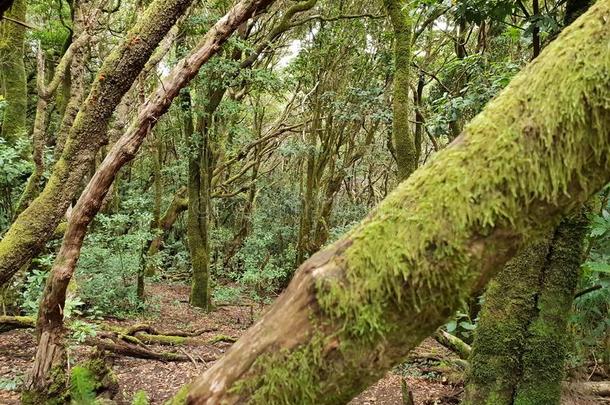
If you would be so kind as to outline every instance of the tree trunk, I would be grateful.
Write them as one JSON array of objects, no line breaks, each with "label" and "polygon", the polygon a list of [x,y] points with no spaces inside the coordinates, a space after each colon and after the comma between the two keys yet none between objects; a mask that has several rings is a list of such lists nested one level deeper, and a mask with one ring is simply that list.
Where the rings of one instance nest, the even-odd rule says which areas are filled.
[{"label": "tree trunk", "polygon": [[302,265],[287,290],[270,309],[222,358],[191,386],[187,404],[249,403],[306,404],[336,404],[345,403],[405,358],[408,352],[445,322],[471,292],[481,287],[526,241],[536,239],[556,225],[562,215],[580,205],[610,179],[610,140],[607,135],[610,130],[610,55],[606,50],[610,35],[610,0],[602,0],[542,52],[539,58],[517,75],[510,85],[473,120],[451,147],[439,153],[434,160],[405,181],[358,227],[331,248],[317,254]]},{"label": "tree trunk", "polygon": [[560,399],[564,363],[568,350],[567,324],[580,270],[585,237],[588,225],[587,210],[583,208],[564,219],[551,237],[524,250],[504,268],[492,282],[486,294],[480,322],[475,335],[465,403],[472,404],[558,404]]},{"label": "tree trunk", "polygon": [[[27,132],[26,116],[27,112],[27,82],[24,59],[24,48],[26,28],[12,21],[4,19],[0,21],[0,53],[1,69],[0,76],[3,81],[4,95],[7,102],[4,114],[0,136],[6,140],[8,144],[14,144],[17,139],[25,137]],[[27,5],[25,0],[15,0],[5,15],[17,21],[25,22]]]},{"label": "tree trunk", "polygon": [[84,103],[75,120],[62,153],[44,190],[16,220],[0,242],[0,285],[5,284],[23,264],[36,255],[54,231],[72,200],[80,189],[82,180],[86,175],[98,149],[106,142],[107,134],[106,128],[114,110],[123,96],[129,89],[157,45],[193,0],[155,0],[142,17],[130,31],[124,41],[104,61],[89,95]]},{"label": "tree trunk", "polygon": [[417,159],[418,155],[411,126],[412,112],[412,103],[409,94],[411,75],[412,47],[413,27],[411,27],[408,2],[401,0],[383,0],[392,24],[395,38],[394,51],[393,105],[393,142],[398,169],[398,177],[401,182],[417,169],[418,163]]},{"label": "tree trunk", "polygon": [[32,200],[38,195],[40,184],[43,178],[45,168],[43,152],[47,142],[46,129],[49,102],[59,86],[63,81],[69,65],[75,52],[90,38],[86,34],[79,37],[79,39],[71,44],[62,57],[55,70],[53,77],[49,83],[46,83],[45,76],[46,71],[43,51],[39,47],[37,55],[37,88],[38,98],[32,136],[32,140],[33,158],[35,166],[33,171],[27,182],[26,186],[19,201],[16,211],[16,216],[25,210]]}]

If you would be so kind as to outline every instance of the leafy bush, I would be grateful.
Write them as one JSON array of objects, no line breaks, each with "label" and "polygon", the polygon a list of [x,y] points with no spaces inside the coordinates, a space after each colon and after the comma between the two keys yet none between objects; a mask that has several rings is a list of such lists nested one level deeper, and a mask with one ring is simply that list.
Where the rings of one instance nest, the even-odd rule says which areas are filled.
[{"label": "leafy bush", "polygon": [[138,299],[136,287],[137,274],[144,264],[143,255],[148,242],[153,236],[150,230],[150,214],[135,207],[130,214],[120,213],[108,216],[100,215],[94,232],[89,235],[84,245],[77,269],[78,293],[85,303],[98,309],[104,313],[123,316],[145,309],[145,304]]},{"label": "leafy bush", "polygon": [[88,368],[81,366],[76,366],[71,370],[70,385],[71,404],[76,405],[89,405],[93,403],[95,399],[95,386],[96,384],[93,376]]}]

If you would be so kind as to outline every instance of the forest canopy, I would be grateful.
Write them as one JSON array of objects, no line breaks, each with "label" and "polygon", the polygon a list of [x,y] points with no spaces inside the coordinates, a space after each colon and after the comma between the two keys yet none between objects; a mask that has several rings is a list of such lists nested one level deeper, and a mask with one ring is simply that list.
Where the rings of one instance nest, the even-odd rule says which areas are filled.
[{"label": "forest canopy", "polygon": [[517,405],[597,403],[610,395],[610,0],[505,1],[381,0],[3,0],[0,13],[0,403],[47,404],[470,404]]}]

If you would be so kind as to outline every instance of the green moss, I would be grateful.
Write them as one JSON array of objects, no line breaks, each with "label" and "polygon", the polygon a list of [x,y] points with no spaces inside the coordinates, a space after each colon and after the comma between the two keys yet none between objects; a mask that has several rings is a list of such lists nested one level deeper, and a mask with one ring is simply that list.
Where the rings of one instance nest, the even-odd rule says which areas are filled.
[{"label": "green moss", "polygon": [[141,338],[146,341],[172,345],[178,345],[185,344],[188,338],[184,337],[176,336],[158,335],[140,334],[137,338]]},{"label": "green moss", "polygon": [[[14,143],[18,138],[27,136],[26,116],[27,112],[27,81],[24,60],[24,45],[26,28],[4,19],[0,24],[1,35],[0,40],[0,57],[2,69],[0,73],[3,81],[5,96],[7,103],[2,124],[2,131],[0,135],[10,143]],[[26,21],[27,0],[15,0],[12,6],[5,15],[19,21]]]},{"label": "green moss", "polygon": [[187,398],[190,387],[190,385],[184,385],[173,398],[167,401],[166,401],[164,405],[186,405],[187,401]]},{"label": "green moss", "polygon": [[45,391],[29,390],[22,390],[21,403],[24,405],[61,405],[66,404],[70,396],[67,387],[67,376],[62,366],[56,366],[51,369],[49,375],[50,383]]},{"label": "green moss", "polygon": [[[540,235],[542,228],[550,226],[548,213],[543,218],[539,209],[550,210],[576,190],[581,200],[597,189],[606,181],[598,169],[608,167],[608,160],[604,155],[610,146],[607,134],[610,129],[610,90],[607,78],[610,67],[610,57],[606,45],[610,37],[604,18],[590,17],[577,26],[566,29],[559,39],[550,44],[541,57],[524,69],[486,109],[470,123],[456,145],[442,152],[422,170],[415,173],[394,192],[357,228],[348,236],[351,242],[339,264],[347,269],[340,279],[321,280],[317,298],[324,313],[341,323],[347,335],[372,340],[380,338],[397,326],[387,318],[394,309],[406,319],[418,318],[426,322],[409,322],[402,333],[414,336],[414,341],[433,331],[420,326],[441,324],[470,293],[473,287],[492,272],[485,265],[494,246],[487,245],[483,253],[472,240],[505,232],[501,238],[531,239]],[[610,6],[599,4],[593,13],[608,16]],[[579,204],[578,199],[572,199],[567,208]],[[550,86],[549,77],[562,86]]]},{"label": "green moss", "polygon": [[411,75],[412,49],[413,26],[409,16],[410,7],[407,1],[401,0],[383,0],[394,30],[394,66],[393,89],[393,142],[400,180],[404,180],[417,169],[418,163],[415,141],[411,128],[412,100],[409,94]]}]

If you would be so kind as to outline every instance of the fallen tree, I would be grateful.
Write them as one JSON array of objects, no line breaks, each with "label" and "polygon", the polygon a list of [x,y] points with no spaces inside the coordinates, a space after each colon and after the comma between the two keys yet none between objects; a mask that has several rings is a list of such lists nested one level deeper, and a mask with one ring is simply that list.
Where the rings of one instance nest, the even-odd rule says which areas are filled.
[{"label": "fallen tree", "polygon": [[400,185],[363,223],[334,245],[312,257],[301,266],[287,290],[259,322],[238,341],[227,354],[191,386],[186,402],[190,404],[246,403],[303,404],[338,404],[347,402],[405,358],[409,351],[446,321],[469,294],[485,285],[496,269],[501,268],[524,242],[537,238],[556,225],[561,216],[583,203],[610,179],[610,54],[607,48],[610,38],[610,0],[602,0],[567,29],[465,128],[461,136],[450,147]]}]

